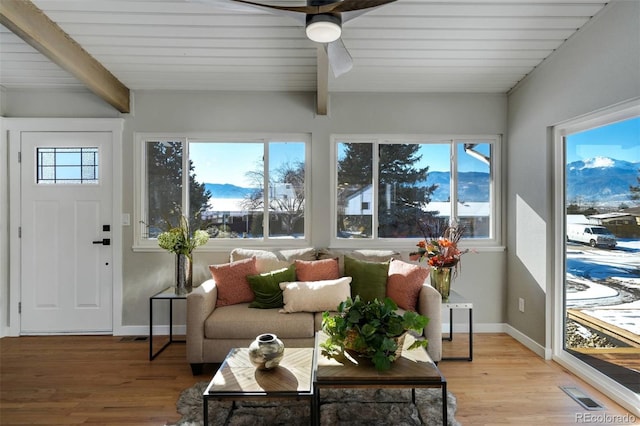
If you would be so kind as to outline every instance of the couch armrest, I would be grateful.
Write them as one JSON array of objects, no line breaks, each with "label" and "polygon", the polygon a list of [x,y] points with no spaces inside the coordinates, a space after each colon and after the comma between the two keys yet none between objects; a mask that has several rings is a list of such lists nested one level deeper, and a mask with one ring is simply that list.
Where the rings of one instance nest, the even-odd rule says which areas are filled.
[{"label": "couch armrest", "polygon": [[197,363],[202,363],[204,359],[203,349],[204,345],[204,327],[205,321],[213,311],[215,309],[217,297],[217,287],[214,279],[209,279],[194,289],[187,297],[187,313],[186,336],[186,347],[187,361],[192,364]]},{"label": "couch armrest", "polygon": [[418,305],[418,313],[429,318],[429,323],[425,328],[423,334],[428,340],[428,345],[427,350],[433,361],[438,362],[442,359],[442,298],[439,292],[426,282],[420,290]]}]

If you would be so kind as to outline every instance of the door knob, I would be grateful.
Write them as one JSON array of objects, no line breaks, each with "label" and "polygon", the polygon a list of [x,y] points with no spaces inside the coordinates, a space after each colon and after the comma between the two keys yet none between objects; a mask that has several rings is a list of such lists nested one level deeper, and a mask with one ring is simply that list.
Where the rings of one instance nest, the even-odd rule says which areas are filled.
[{"label": "door knob", "polygon": [[93,244],[109,245],[110,245],[110,239],[106,238],[98,241],[93,241]]}]

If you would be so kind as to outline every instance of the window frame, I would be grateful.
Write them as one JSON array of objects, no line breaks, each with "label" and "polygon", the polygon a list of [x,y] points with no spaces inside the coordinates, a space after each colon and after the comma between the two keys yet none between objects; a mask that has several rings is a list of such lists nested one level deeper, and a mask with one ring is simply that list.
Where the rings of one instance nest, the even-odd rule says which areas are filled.
[{"label": "window frame", "polygon": [[[159,247],[155,238],[145,238],[143,234],[147,195],[146,144],[150,142],[181,142],[183,146],[183,167],[188,166],[189,156],[189,142],[199,143],[215,142],[226,143],[232,142],[243,143],[263,143],[265,182],[268,182],[269,165],[269,143],[288,142],[305,143],[305,180],[304,184],[305,198],[304,229],[304,238],[294,238],[268,237],[268,224],[264,227],[265,235],[261,238],[244,239],[240,238],[226,238],[222,239],[210,238],[206,245],[199,247],[197,251],[208,252],[226,250],[238,247],[256,248],[279,247],[305,247],[309,246],[311,239],[312,212],[310,194],[311,158],[311,133],[221,133],[217,132],[207,133],[162,133],[136,132],[134,136],[134,207],[133,224],[134,238],[133,251],[148,252],[164,252],[165,250]],[[182,180],[182,206],[188,204],[189,174],[183,173]],[[268,216],[268,203],[265,203],[265,220]]]},{"label": "window frame", "polygon": [[545,290],[547,296],[545,302],[546,313],[545,318],[545,359],[552,359],[593,386],[600,386],[605,394],[622,404],[637,405],[638,395],[599,370],[580,360],[566,351],[564,342],[565,330],[566,295],[565,291],[566,269],[566,201],[566,163],[565,138],[569,135],[622,121],[640,116],[640,99],[636,98],[558,123],[550,127],[549,131],[553,155],[553,204],[552,208],[553,226],[548,227],[554,235],[550,238],[552,251],[552,279]]},{"label": "window frame", "polygon": [[373,214],[372,237],[359,239],[337,238],[337,199],[338,165],[337,156],[339,143],[374,143],[373,152],[378,152],[378,146],[382,144],[409,144],[413,143],[430,144],[449,144],[455,148],[451,150],[450,163],[451,181],[450,179],[451,204],[450,217],[457,217],[457,194],[454,190],[457,186],[457,144],[473,142],[491,144],[490,189],[490,221],[488,238],[463,238],[463,244],[470,248],[489,247],[500,247],[502,243],[502,189],[503,185],[501,169],[502,135],[498,134],[458,135],[442,135],[420,134],[405,135],[399,134],[335,134],[331,136],[330,150],[331,162],[330,166],[331,202],[331,236],[330,243],[332,247],[357,248],[369,247],[379,249],[396,249],[400,246],[411,246],[421,240],[421,238],[378,238],[377,219],[378,211],[375,196],[377,190],[379,158],[375,154],[372,160],[374,187],[373,191],[374,197],[372,204]]}]

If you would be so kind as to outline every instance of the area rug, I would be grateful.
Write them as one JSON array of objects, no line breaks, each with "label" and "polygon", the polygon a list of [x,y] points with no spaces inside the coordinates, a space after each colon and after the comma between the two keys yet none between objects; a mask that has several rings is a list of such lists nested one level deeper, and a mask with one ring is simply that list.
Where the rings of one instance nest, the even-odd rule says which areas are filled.
[{"label": "area rug", "polygon": [[[396,425],[400,426],[419,425],[442,425],[442,391],[438,388],[416,389],[416,404],[411,403],[411,389],[324,389],[320,390],[321,400],[321,425]],[[264,400],[238,401],[234,404],[230,401],[221,401],[209,400],[209,424],[217,426],[228,425],[232,426],[277,425],[310,425],[309,400]],[[202,394],[208,383],[200,382],[181,392],[177,404],[177,410],[183,417],[174,426],[202,426]],[[456,397],[449,391],[447,396],[448,412],[448,425],[455,426],[461,425],[454,418],[456,410]]]}]

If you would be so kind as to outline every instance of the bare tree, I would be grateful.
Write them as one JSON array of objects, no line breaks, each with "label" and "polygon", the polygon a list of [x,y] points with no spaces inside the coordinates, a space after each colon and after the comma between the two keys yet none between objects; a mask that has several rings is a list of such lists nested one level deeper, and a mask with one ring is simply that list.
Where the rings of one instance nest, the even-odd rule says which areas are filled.
[{"label": "bare tree", "polygon": [[[269,174],[267,199],[270,223],[277,223],[283,233],[290,236],[295,232],[296,226],[304,217],[305,196],[304,191],[304,178],[305,174],[304,163],[299,162],[283,163],[280,167]],[[241,206],[248,211],[264,211],[265,193],[264,186],[265,182],[262,161],[256,169],[245,174],[253,182],[253,186],[257,189],[245,197]]]}]

